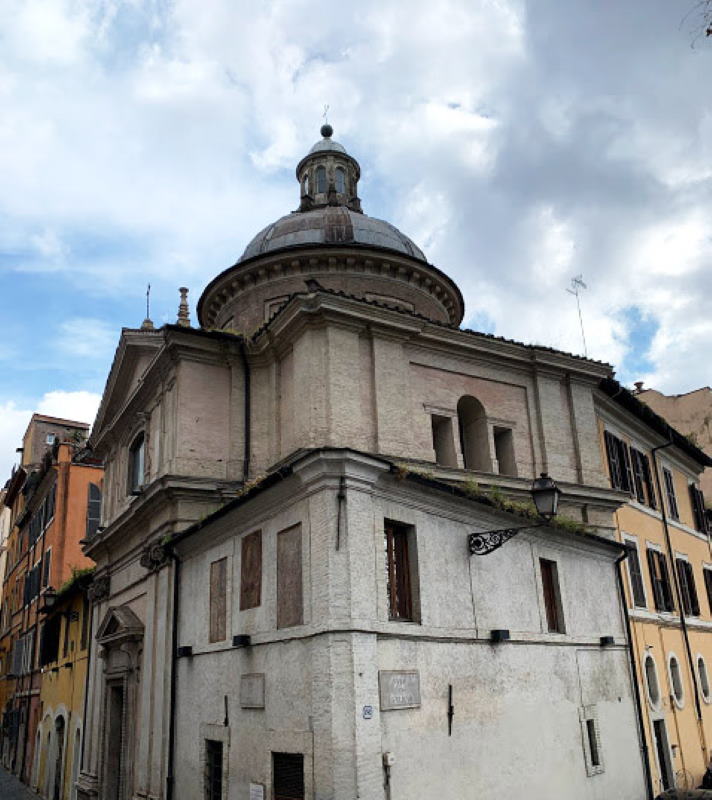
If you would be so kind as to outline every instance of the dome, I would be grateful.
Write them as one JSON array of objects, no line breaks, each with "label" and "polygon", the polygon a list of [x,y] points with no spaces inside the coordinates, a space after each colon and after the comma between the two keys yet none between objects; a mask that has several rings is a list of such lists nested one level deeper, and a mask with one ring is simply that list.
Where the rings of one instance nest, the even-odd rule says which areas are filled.
[{"label": "dome", "polygon": [[424,261],[425,256],[412,240],[389,223],[352,210],[345,206],[326,206],[303,212],[294,212],[279,219],[259,232],[247,246],[239,261],[244,261],[253,257],[291,247],[319,244],[358,245],[388,249]]},{"label": "dome", "polygon": [[334,141],[329,138],[325,138],[315,143],[311,148],[309,154],[326,151],[333,151],[345,154],[347,153],[346,149],[339,143]]}]

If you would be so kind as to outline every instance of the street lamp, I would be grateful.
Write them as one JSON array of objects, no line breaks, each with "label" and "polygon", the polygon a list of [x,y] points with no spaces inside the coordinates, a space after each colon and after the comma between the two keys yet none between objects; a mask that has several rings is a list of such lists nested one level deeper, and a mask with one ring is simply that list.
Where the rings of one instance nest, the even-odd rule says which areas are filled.
[{"label": "street lamp", "polygon": [[533,481],[530,491],[537,512],[541,520],[532,524],[511,528],[471,533],[468,540],[470,555],[486,555],[497,549],[522,530],[535,528],[547,524],[558,513],[558,503],[561,491],[547,473],[543,472],[540,476]]}]

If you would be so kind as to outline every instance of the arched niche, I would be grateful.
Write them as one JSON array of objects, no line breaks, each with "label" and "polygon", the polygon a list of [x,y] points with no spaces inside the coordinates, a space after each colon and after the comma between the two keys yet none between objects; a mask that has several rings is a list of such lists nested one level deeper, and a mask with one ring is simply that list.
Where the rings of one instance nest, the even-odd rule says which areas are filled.
[{"label": "arched niche", "polygon": [[492,468],[487,419],[484,407],[481,402],[471,395],[463,395],[458,402],[457,409],[461,448],[465,469],[490,472]]}]

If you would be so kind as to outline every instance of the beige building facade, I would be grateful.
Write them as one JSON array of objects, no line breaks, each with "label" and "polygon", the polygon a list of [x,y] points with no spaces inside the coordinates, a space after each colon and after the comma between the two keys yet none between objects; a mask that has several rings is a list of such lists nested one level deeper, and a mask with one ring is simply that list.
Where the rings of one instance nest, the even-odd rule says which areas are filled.
[{"label": "beige building facade", "polygon": [[[93,636],[87,694],[86,745],[78,782],[78,797],[118,800],[249,800],[460,797],[498,798],[526,790],[528,797],[646,798],[646,779],[624,613],[617,590],[618,562],[625,553],[611,520],[628,496],[610,485],[600,454],[596,388],[611,372],[606,364],[458,328],[464,311],[459,289],[392,225],[363,215],[357,191],[360,167],[324,126],[323,137],[298,166],[300,209],[260,231],[239,261],[209,284],[198,303],[199,328],[190,327],[185,306],[176,325],[123,331],[89,444],[106,465],[101,524],[84,547],[97,566],[93,584]],[[531,517],[529,488],[541,471],[552,475],[561,489],[563,522],[544,525]],[[516,530],[514,538],[486,554],[487,532]]]},{"label": "beige building facade", "polygon": [[709,681],[712,668],[712,545],[700,486],[704,468],[712,466],[712,459],[615,381],[603,381],[596,401],[602,451],[611,486],[629,494],[629,501],[615,513],[617,539],[628,548],[625,588],[638,683],[644,710],[645,732],[655,790],[699,787],[712,753],[712,694]]}]

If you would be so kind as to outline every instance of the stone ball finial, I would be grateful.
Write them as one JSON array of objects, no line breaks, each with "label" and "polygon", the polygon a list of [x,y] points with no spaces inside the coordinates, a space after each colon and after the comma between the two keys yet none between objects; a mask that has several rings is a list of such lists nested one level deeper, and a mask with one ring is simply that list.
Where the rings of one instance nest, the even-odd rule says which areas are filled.
[{"label": "stone ball finial", "polygon": [[327,123],[322,126],[320,130],[321,134],[324,138],[330,138],[333,134],[333,130],[332,126]]}]

